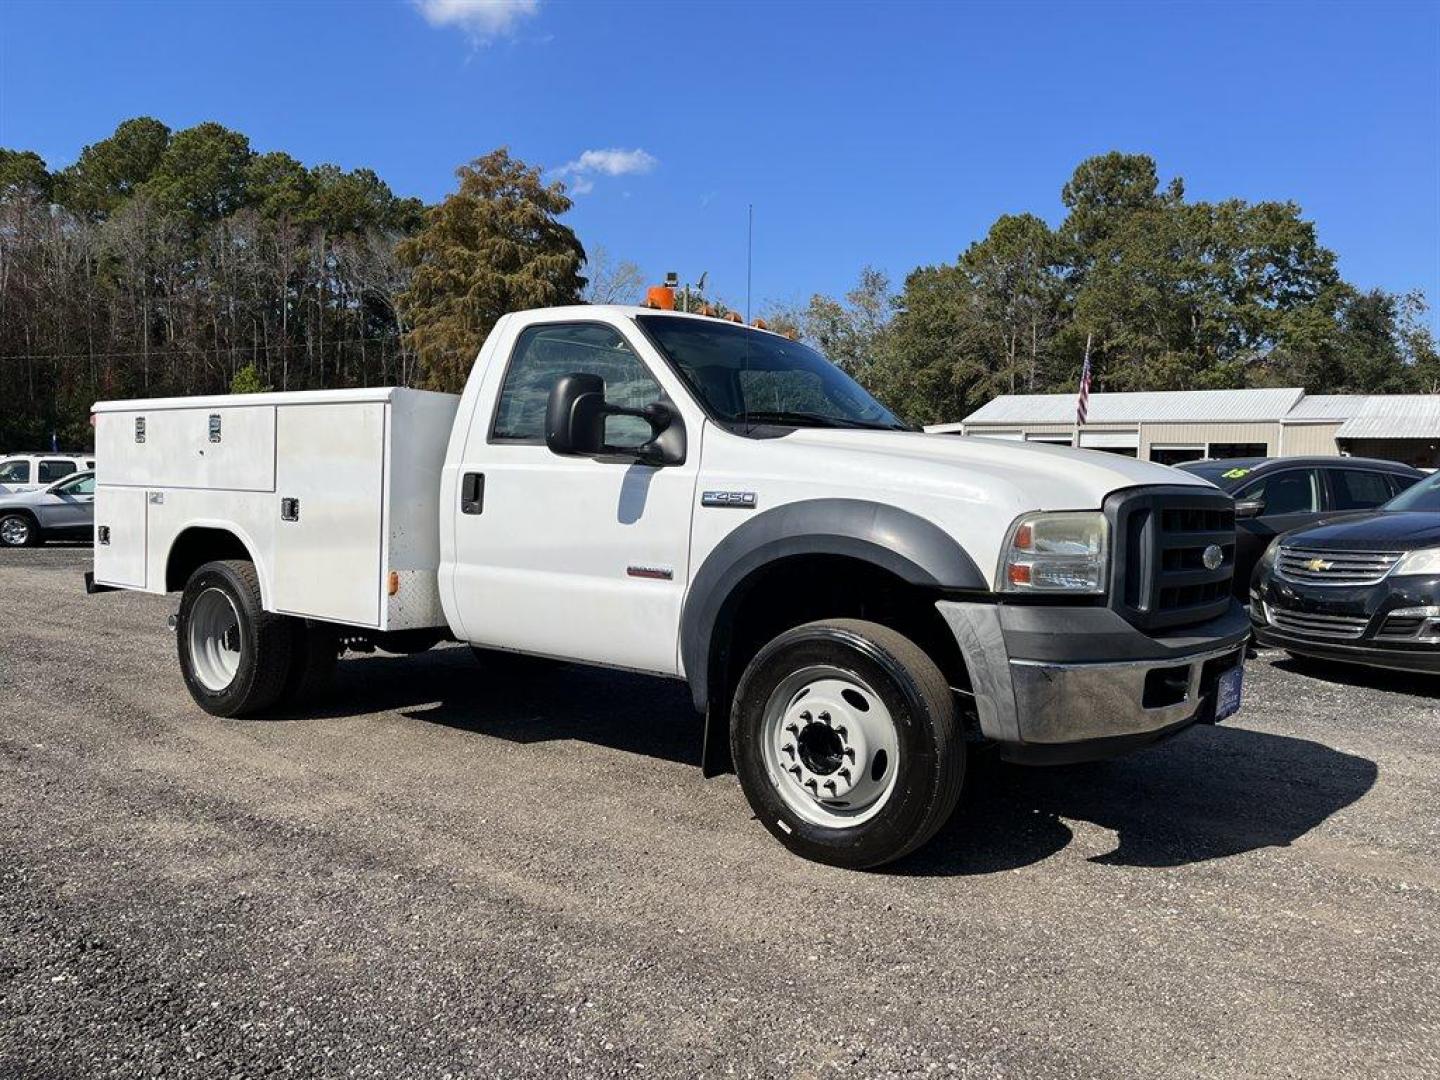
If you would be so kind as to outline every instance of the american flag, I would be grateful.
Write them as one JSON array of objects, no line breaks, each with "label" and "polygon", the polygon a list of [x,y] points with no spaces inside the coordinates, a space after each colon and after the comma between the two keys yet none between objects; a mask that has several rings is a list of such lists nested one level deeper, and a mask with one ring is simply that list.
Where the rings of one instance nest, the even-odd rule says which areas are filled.
[{"label": "american flag", "polygon": [[1086,422],[1091,384],[1091,369],[1089,352],[1087,347],[1083,365],[1079,388],[1076,416],[1076,425],[1082,425]]}]

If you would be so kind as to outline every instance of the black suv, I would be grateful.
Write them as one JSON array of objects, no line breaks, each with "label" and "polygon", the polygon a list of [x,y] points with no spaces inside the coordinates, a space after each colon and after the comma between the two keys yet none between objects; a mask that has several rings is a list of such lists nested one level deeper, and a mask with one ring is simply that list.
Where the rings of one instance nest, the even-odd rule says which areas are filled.
[{"label": "black suv", "polygon": [[1233,584],[1236,596],[1245,601],[1256,564],[1277,535],[1346,513],[1373,510],[1426,477],[1424,473],[1410,466],[1385,460],[1333,456],[1305,457],[1209,459],[1178,466],[1215,484],[1236,499],[1236,546]]},{"label": "black suv", "polygon": [[1411,671],[1440,672],[1440,477],[1438,473],[1396,497],[1376,512],[1307,528],[1286,535],[1265,552],[1251,595],[1250,614],[1257,641],[1300,655]]}]

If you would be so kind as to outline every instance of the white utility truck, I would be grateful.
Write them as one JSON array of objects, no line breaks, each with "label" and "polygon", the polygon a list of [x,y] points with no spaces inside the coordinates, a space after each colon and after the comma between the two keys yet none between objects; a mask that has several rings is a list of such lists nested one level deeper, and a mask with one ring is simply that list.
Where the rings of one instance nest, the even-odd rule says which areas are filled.
[{"label": "white utility truck", "polygon": [[201,708],[227,718],[286,708],[324,682],[345,647],[411,652],[445,640],[685,679],[705,720],[703,760],[707,776],[733,766],[758,819],[786,846],[808,858],[860,868],[907,854],[932,836],[957,804],[970,754],[986,743],[1010,760],[1046,764],[1116,755],[1238,708],[1247,620],[1231,595],[1234,529],[1231,498],[1193,475],[1104,453],[912,432],[816,350],[771,331],[658,307],[575,306],[513,313],[496,323],[460,397],[394,388],[97,403],[98,480],[92,588],[181,593],[175,624],[183,679]]}]

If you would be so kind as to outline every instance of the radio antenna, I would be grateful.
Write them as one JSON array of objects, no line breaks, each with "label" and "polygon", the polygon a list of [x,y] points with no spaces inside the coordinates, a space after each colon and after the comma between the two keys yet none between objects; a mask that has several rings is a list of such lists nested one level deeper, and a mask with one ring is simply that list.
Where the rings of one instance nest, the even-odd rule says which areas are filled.
[{"label": "radio antenna", "polygon": [[746,322],[748,323],[752,320],[751,302],[753,255],[753,204],[748,204],[747,231],[747,280],[746,303]]}]

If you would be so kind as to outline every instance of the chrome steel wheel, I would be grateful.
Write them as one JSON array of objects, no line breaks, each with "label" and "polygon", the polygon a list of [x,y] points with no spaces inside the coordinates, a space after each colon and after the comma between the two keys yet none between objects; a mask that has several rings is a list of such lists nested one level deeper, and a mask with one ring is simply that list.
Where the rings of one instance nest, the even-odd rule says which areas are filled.
[{"label": "chrome steel wheel", "polygon": [[858,826],[879,812],[893,793],[899,772],[899,739],[891,713],[875,690],[853,673],[835,667],[817,666],[799,670],[780,681],[766,703],[762,729],[762,751],[767,773],[785,804],[800,817],[819,826],[838,828]]},{"label": "chrome steel wheel", "polygon": [[189,617],[187,645],[194,675],[206,689],[216,693],[225,690],[235,678],[241,660],[241,635],[239,614],[231,597],[222,589],[210,587],[196,598]]},{"label": "chrome steel wheel", "polygon": [[17,514],[3,518],[0,522],[0,539],[6,546],[26,546],[31,540],[32,526],[27,518]]}]

